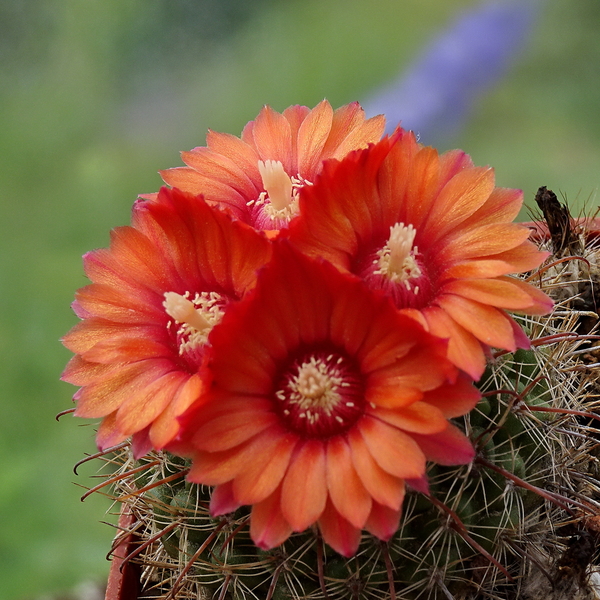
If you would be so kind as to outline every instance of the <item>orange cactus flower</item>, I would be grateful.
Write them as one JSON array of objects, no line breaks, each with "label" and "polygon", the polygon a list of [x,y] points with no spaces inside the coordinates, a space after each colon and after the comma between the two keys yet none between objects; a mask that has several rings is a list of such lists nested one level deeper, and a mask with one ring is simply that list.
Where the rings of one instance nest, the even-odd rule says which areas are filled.
[{"label": "orange cactus flower", "polygon": [[210,499],[213,516],[230,512],[242,505],[252,505],[250,533],[257,546],[268,549],[284,542],[293,533],[317,524],[327,544],[346,557],[356,553],[363,528],[382,540],[389,540],[398,527],[406,481],[418,489],[426,489],[425,467],[427,458],[443,464],[468,464],[474,451],[468,439],[447,419],[467,413],[479,399],[479,393],[446,357],[446,342],[427,333],[418,322],[399,313],[387,297],[368,289],[358,278],[344,274],[327,262],[305,257],[284,240],[274,242],[273,260],[259,273],[255,290],[229,309],[210,336],[212,385],[203,403],[192,407],[182,418],[182,434],[193,462],[188,477],[192,482],[216,486]]},{"label": "orange cactus flower", "polygon": [[160,172],[167,185],[196,194],[202,193],[207,201],[226,207],[236,217],[260,230],[280,230],[298,213],[298,190],[312,183],[321,169],[323,160],[333,158],[340,159],[348,153],[380,139],[386,126],[383,115],[366,120],[364,112],[358,103],[349,104],[334,111],[328,101],[324,100],[312,110],[305,106],[294,105],[279,113],[266,105],[255,119],[246,125],[240,138],[227,134],[208,131],[206,147],[198,147],[181,154],[186,167],[173,168]]},{"label": "orange cactus flower", "polygon": [[287,232],[291,241],[306,254],[323,257],[342,269],[361,277],[371,288],[382,290],[392,298],[398,309],[416,318],[434,335],[449,339],[448,356],[459,367],[477,380],[485,369],[485,354],[491,346],[513,351],[518,347],[528,347],[529,340],[505,310],[531,314],[546,314],[552,308],[552,301],[536,288],[510,275],[538,267],[548,255],[529,241],[530,229],[512,222],[522,206],[522,191],[495,187],[493,169],[473,166],[470,156],[457,150],[438,155],[435,149],[418,144],[412,132],[399,131],[368,149],[354,152],[339,163],[327,164],[314,185],[304,190],[300,198],[301,218],[293,222]]},{"label": "orange cactus flower", "polygon": [[103,419],[98,432],[97,443],[101,449],[116,444],[133,435],[135,454],[143,456],[151,447],[162,448],[175,437],[179,429],[177,418],[199,396],[204,388],[208,333],[221,318],[228,304],[241,298],[255,284],[255,272],[270,258],[270,241],[252,228],[209,206],[201,197],[163,188],[155,201],[138,201],[134,207],[132,227],[120,227],[112,231],[110,248],[92,251],[84,256],[85,271],[92,283],[78,291],[74,305],[75,313],[83,319],[63,339],[64,345],[75,353],[63,374],[63,380],[83,387],[73,396],[77,403],[75,416]]}]

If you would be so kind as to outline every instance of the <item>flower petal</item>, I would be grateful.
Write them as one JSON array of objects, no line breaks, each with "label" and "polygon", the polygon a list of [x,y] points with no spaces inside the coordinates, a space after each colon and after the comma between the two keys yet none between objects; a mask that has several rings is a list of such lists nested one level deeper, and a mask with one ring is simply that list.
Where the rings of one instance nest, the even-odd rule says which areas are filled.
[{"label": "flower petal", "polygon": [[423,436],[416,434],[411,435],[425,454],[427,458],[441,465],[454,465],[467,464],[472,461],[475,456],[475,451],[470,441],[456,426],[449,424],[448,428],[442,432],[428,436]]},{"label": "flower petal", "polygon": [[368,519],[365,525],[365,529],[378,538],[384,541],[389,541],[398,529],[401,515],[401,510],[395,510],[387,506],[384,506],[374,502]]},{"label": "flower petal", "polygon": [[352,429],[347,436],[351,451],[352,462],[361,481],[375,502],[389,507],[393,509],[399,509],[403,501],[405,488],[403,480],[396,477],[383,470],[374,459],[358,429]]},{"label": "flower petal", "polygon": [[451,316],[450,317],[484,343],[488,345],[513,351],[516,349],[513,331],[508,318],[504,313],[493,307],[470,300],[454,294],[444,294],[437,298],[436,303]]},{"label": "flower petal", "polygon": [[327,497],[325,450],[322,441],[314,439],[310,439],[300,445],[296,453],[291,460],[283,481],[281,495],[281,512],[294,531],[302,531],[318,520],[324,510]]},{"label": "flower petal", "polygon": [[253,541],[259,548],[268,549],[281,545],[292,533],[292,528],[286,521],[283,516],[280,507],[280,487],[269,496],[262,501],[255,504],[252,509],[250,525],[250,534]]},{"label": "flower petal", "polygon": [[336,436],[329,439],[327,443],[327,484],[331,500],[337,511],[356,528],[362,528],[371,510],[371,497],[363,485],[352,464],[350,448],[343,436]]},{"label": "flower petal", "polygon": [[399,478],[419,478],[425,473],[425,457],[421,450],[410,436],[370,416],[366,416],[358,422],[358,428],[371,454],[377,463],[387,472]]},{"label": "flower petal", "polygon": [[392,409],[378,407],[367,411],[370,415],[381,420],[390,425],[402,430],[426,435],[439,432],[445,429],[447,425],[446,417],[441,410],[430,404],[424,401],[417,401],[409,405]]},{"label": "flower petal", "polygon": [[238,509],[241,505],[235,498],[233,492],[233,486],[231,480],[215,487],[211,494],[210,505],[210,513],[213,517],[231,513]]},{"label": "flower petal", "polygon": [[481,397],[481,393],[473,384],[472,379],[465,374],[461,374],[453,385],[445,384],[436,389],[425,393],[423,397],[423,402],[436,407],[441,411],[446,418],[453,418],[464,415],[474,408]]},{"label": "flower petal", "polygon": [[343,556],[349,557],[355,554],[360,543],[361,535],[361,530],[353,526],[345,519],[337,511],[329,499],[324,511],[318,522],[319,528],[325,542],[337,552]]},{"label": "flower petal", "polygon": [[241,504],[252,504],[260,502],[269,496],[279,485],[288,467],[293,450],[297,442],[297,436],[287,432],[278,426],[274,426],[260,433],[248,443],[243,452],[252,458],[244,469],[236,475],[233,484],[234,495]]}]

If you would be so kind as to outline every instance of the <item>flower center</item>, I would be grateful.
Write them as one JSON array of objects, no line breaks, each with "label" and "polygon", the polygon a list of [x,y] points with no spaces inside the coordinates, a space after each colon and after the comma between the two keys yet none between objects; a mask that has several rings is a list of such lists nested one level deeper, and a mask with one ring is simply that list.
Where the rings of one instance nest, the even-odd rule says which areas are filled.
[{"label": "flower center", "polygon": [[298,214],[298,193],[300,188],[311,183],[303,178],[299,174],[291,178],[285,171],[281,162],[273,160],[258,160],[258,167],[264,190],[256,200],[252,200],[247,203],[248,206],[259,206],[264,205],[264,209],[268,216],[272,218],[282,219],[287,222]]},{"label": "flower center", "polygon": [[[167,314],[171,317],[177,326],[175,334],[177,339],[178,350],[180,355],[192,353],[202,348],[207,342],[210,331],[221,319],[224,313],[223,307],[224,303],[223,297],[215,292],[206,292],[196,293],[193,300],[189,291],[182,295],[175,292],[165,292],[163,305]],[[169,321],[167,327],[171,329],[173,321]]]},{"label": "flower center", "polygon": [[374,262],[378,269],[372,273],[387,276],[393,283],[402,282],[408,291],[412,290],[416,295],[419,290],[418,286],[411,288],[410,279],[419,278],[422,274],[415,258],[418,254],[418,246],[413,246],[416,232],[411,223],[407,226],[400,222],[390,227],[390,235],[388,241],[377,253],[377,257]]},{"label": "flower center", "polygon": [[302,356],[285,369],[276,391],[275,396],[284,421],[292,430],[314,437],[328,437],[343,432],[352,426],[363,412],[364,404],[364,391],[361,374],[348,358],[338,353],[329,354],[314,352]]}]

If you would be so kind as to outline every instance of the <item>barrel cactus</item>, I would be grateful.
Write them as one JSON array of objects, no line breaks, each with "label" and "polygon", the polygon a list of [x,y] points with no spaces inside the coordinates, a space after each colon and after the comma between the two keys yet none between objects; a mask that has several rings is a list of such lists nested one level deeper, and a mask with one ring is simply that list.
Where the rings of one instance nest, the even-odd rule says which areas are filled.
[{"label": "barrel cactus", "polygon": [[[543,190],[537,196],[549,226],[533,232],[541,251],[528,241],[529,229],[511,223],[521,204],[520,192],[494,187],[492,170],[474,167],[467,155],[456,150],[439,156],[402,129],[373,145],[382,123],[365,120],[355,105],[334,112],[323,102],[313,111],[296,106],[281,115],[267,108],[239,139],[212,133],[207,147],[185,154],[186,167],[162,173],[172,187],[135,203],[133,226],[115,231],[110,249],[88,254],[85,267],[93,283],[79,293],[75,308],[82,321],[64,340],[76,354],[64,376],[82,389],[76,394],[77,416],[102,418],[97,440],[109,473],[93,491],[107,489],[121,508],[108,598],[323,599],[595,598],[592,558],[600,526],[597,471],[597,326],[598,244],[593,221],[576,222]],[[267,156],[265,138],[290,127],[299,134],[292,152]],[[244,458],[266,431],[274,432],[262,452],[265,468]],[[387,435],[404,445],[406,460],[398,448],[379,449]],[[385,484],[385,493],[374,485],[370,467]],[[566,219],[551,221],[557,205]],[[355,135],[339,136],[352,123]]]}]

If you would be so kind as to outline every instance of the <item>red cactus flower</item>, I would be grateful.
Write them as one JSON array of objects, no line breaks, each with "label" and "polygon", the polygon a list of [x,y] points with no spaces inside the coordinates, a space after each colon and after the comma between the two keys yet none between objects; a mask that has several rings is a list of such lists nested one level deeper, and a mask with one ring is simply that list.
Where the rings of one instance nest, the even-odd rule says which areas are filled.
[{"label": "red cactus flower", "polygon": [[227,207],[235,217],[261,230],[280,230],[298,211],[298,190],[313,182],[325,159],[344,157],[349,151],[364,147],[381,139],[385,125],[383,115],[365,120],[364,111],[356,102],[334,110],[325,99],[312,110],[305,106],[292,106],[280,113],[265,105],[257,118],[246,125],[240,138],[227,134],[208,131],[206,147],[198,147],[181,154],[186,167],[173,168],[161,172],[164,181],[171,186],[196,194],[202,193],[207,201]]},{"label": "red cactus flower", "polygon": [[284,241],[274,243],[273,260],[259,273],[256,288],[240,302],[230,307],[220,324],[210,333],[212,386],[204,401],[182,417],[182,437],[187,441],[192,463],[189,480],[214,486],[210,509],[214,515],[224,514],[244,505],[252,505],[251,536],[258,547],[269,548],[283,543],[293,531],[302,531],[316,522],[326,542],[344,556],[356,553],[362,528],[387,541],[397,529],[407,480],[416,482],[423,489],[427,458],[443,464],[464,464],[473,458],[473,448],[465,436],[446,419],[468,413],[480,396],[466,376],[457,377],[457,370],[446,358],[446,342],[428,334],[417,321],[400,314],[385,295],[370,291],[360,279],[343,274],[327,262],[307,258]]},{"label": "red cactus flower", "polygon": [[448,356],[458,366],[475,379],[480,378],[485,366],[485,353],[490,346],[511,350],[528,346],[528,339],[505,310],[534,314],[546,314],[552,308],[552,301],[536,288],[510,276],[538,267],[548,255],[538,250],[529,240],[529,228],[512,222],[522,206],[522,191],[495,187],[493,169],[474,167],[468,155],[458,150],[439,155],[434,148],[418,145],[412,132],[398,130],[396,134],[367,149],[355,152],[338,163],[328,163],[314,185],[304,190],[300,198],[301,219],[294,220],[287,233],[291,241],[306,254],[323,257],[342,269],[361,277],[371,288],[382,290],[392,298],[397,308],[419,320],[434,335],[449,339]]},{"label": "red cactus flower", "polygon": [[76,353],[63,374],[63,380],[83,387],[75,394],[76,416],[102,419],[97,438],[99,447],[106,448],[133,435],[137,455],[144,454],[152,447],[162,448],[177,434],[179,427],[176,419],[202,392],[204,385],[207,338],[212,326],[218,322],[229,303],[242,297],[255,284],[255,272],[270,258],[270,244],[263,235],[210,206],[199,197],[163,187],[155,201],[138,201],[134,209],[132,227],[119,227],[112,232],[110,248],[92,251],[84,256],[85,271],[92,283],[78,291],[74,305],[75,313],[83,319],[63,339],[64,346]]}]

